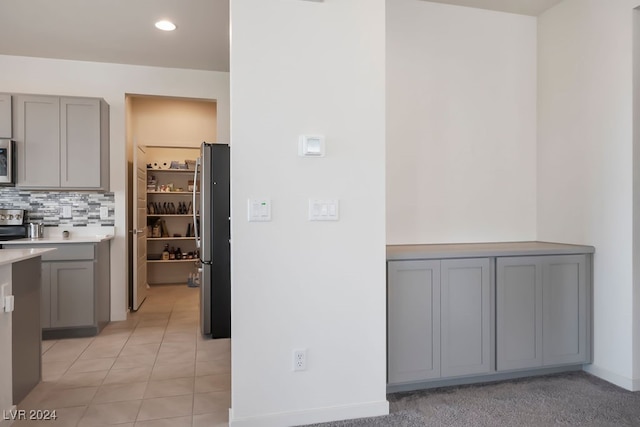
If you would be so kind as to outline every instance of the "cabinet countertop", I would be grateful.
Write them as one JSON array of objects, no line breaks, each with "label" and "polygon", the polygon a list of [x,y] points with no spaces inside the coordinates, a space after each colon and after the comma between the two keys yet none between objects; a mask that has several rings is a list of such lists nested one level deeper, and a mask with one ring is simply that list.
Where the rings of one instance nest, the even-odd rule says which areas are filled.
[{"label": "cabinet countertop", "polygon": [[592,246],[536,241],[525,241],[522,242],[463,243],[457,244],[427,244],[393,245],[386,245],[386,255],[387,261],[400,260],[433,259],[460,258],[483,257],[512,256],[557,255],[579,254],[594,253],[596,249]]},{"label": "cabinet countertop", "polygon": [[42,248],[38,249],[32,248],[34,249],[4,249],[0,250],[0,265],[5,265],[10,264],[32,258],[40,256],[45,253],[56,250],[52,248]]},{"label": "cabinet countertop", "polygon": [[[85,227],[55,226],[45,226],[44,231],[44,237],[39,239],[24,238],[0,242],[5,247],[14,246],[18,247],[26,245],[32,246],[37,245],[79,244],[84,243],[98,243],[113,239],[115,235],[115,227],[97,227],[93,226]],[[67,231],[71,234],[67,239],[62,236],[63,231]]]},{"label": "cabinet countertop", "polygon": [[26,245],[40,245],[57,244],[100,243],[100,242],[113,239],[114,235],[104,235],[82,236],[73,236],[73,235],[66,239],[60,236],[55,236],[36,239],[24,238],[0,242],[4,246],[8,246],[13,245],[17,246]]}]

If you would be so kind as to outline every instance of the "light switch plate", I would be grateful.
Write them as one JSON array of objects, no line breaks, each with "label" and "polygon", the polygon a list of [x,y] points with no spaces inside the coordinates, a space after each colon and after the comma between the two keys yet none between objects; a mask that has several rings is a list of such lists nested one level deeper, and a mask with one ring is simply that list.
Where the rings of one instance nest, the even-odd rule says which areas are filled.
[{"label": "light switch plate", "polygon": [[308,219],[311,221],[339,221],[339,199],[309,199],[309,208]]},{"label": "light switch plate", "polygon": [[271,199],[248,199],[248,222],[266,222],[271,221]]},{"label": "light switch plate", "polygon": [[61,215],[63,218],[71,218],[72,216],[72,210],[71,206],[67,206],[62,206],[62,210]]},{"label": "light switch plate", "polygon": [[299,156],[306,157],[325,157],[325,140],[324,136],[320,135],[301,135],[299,139],[299,143],[298,152]]},{"label": "light switch plate", "polygon": [[0,285],[0,310],[4,310],[5,306],[5,297],[10,295],[9,294],[9,285],[10,284],[7,283]]}]

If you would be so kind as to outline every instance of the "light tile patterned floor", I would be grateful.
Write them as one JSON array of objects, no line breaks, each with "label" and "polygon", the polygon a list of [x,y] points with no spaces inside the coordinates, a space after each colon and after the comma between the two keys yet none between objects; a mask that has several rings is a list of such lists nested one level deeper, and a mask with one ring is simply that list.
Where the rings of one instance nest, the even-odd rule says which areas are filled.
[{"label": "light tile patterned floor", "polygon": [[18,409],[56,410],[58,419],[54,421],[16,421],[12,426],[88,426],[117,425],[123,427],[174,427],[227,426],[230,403],[230,340],[203,339],[198,330],[198,289],[184,286],[153,287],[139,312],[129,314],[127,321],[110,323],[98,337],[49,341],[43,341],[43,381],[18,405]]}]

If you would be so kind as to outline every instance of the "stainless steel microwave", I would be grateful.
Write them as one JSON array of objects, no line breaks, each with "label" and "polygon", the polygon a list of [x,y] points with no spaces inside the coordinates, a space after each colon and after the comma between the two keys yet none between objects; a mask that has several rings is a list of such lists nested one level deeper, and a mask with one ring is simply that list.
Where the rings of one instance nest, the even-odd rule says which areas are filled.
[{"label": "stainless steel microwave", "polygon": [[8,139],[0,139],[0,185],[5,186],[15,186],[15,142]]}]

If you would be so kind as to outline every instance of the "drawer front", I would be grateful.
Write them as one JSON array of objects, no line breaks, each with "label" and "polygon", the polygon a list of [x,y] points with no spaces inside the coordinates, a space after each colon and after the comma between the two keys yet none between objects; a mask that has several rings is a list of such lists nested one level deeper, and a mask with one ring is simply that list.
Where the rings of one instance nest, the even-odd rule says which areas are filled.
[{"label": "drawer front", "polygon": [[42,259],[43,261],[58,260],[94,260],[94,244],[63,244],[65,245],[53,246],[58,250],[43,254]]}]

